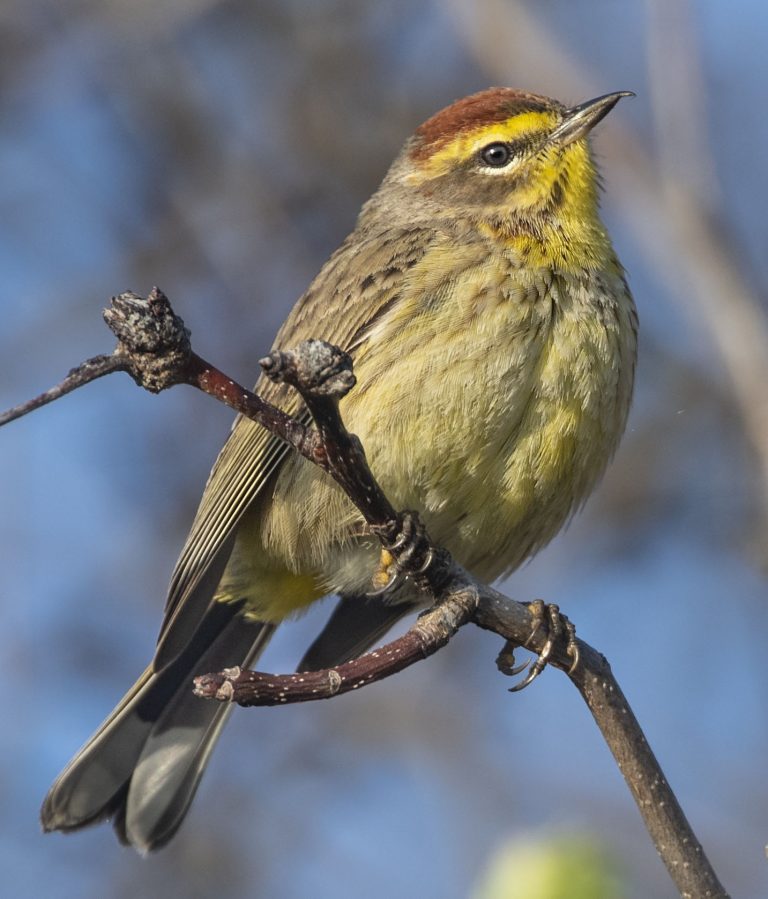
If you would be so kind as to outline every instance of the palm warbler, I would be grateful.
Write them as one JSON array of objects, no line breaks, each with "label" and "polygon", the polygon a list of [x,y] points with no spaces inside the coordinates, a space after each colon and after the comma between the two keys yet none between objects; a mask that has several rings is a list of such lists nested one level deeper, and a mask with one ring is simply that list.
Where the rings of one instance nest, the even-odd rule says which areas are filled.
[{"label": "palm warbler", "polygon": [[[514,569],[550,540],[593,489],[622,435],[631,398],[636,350],[636,313],[623,273],[598,212],[598,184],[587,136],[626,92],[613,93],[571,108],[550,99],[511,89],[491,89],[455,102],[419,127],[394,162],[377,193],[364,205],[355,229],[328,261],[280,329],[274,346],[286,349],[311,336],[337,344],[352,354],[359,385],[341,402],[345,422],[361,439],[375,474],[395,507],[419,509],[432,537],[478,577],[488,582]],[[110,816],[120,838],[145,852],[161,846],[177,832],[230,708],[193,697],[192,676],[234,665],[251,666],[279,622],[332,592],[341,598],[328,623],[300,664],[304,670],[338,664],[369,648],[416,600],[408,581],[381,597],[371,594],[379,551],[356,510],[330,479],[252,422],[240,418],[214,467],[174,572],[154,659],[120,704],[54,783],[41,810],[44,829],[74,830]],[[257,389],[292,413],[303,414],[296,396],[262,379]]]}]

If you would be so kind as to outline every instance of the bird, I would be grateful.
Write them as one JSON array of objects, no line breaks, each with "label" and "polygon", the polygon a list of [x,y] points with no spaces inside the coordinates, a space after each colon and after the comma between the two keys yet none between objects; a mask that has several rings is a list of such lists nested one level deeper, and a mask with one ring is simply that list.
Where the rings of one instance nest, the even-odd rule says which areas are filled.
[{"label": "bird", "polygon": [[[512,572],[551,540],[589,496],[618,446],[631,404],[637,347],[637,313],[627,281],[599,212],[600,181],[590,144],[591,131],[629,91],[613,92],[574,106],[521,90],[500,86],[461,98],[429,118],[408,138],[378,188],[362,208],[353,231],[330,257],[279,329],[273,347],[285,349],[311,338],[329,341],[352,355],[358,385],[339,404],[346,426],[362,440],[371,469],[395,508],[418,510],[433,540],[482,581],[491,582]],[[254,422],[240,416],[214,465],[172,576],[154,658],[119,704],[54,782],[40,811],[44,830],[73,831],[109,818],[120,840],[144,853],[160,848],[175,836],[232,707],[193,696],[192,677],[211,671],[254,664],[280,622],[333,594],[338,604],[297,667],[302,671],[331,667],[360,655],[422,601],[407,578],[384,591],[371,589],[381,549],[353,505],[332,480]],[[299,396],[261,376],[256,391],[294,416],[308,420]]]}]

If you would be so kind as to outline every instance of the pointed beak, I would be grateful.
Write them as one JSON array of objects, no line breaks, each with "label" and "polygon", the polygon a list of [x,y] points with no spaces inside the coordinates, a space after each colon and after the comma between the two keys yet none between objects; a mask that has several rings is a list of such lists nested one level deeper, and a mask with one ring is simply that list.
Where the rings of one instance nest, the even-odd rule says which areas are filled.
[{"label": "pointed beak", "polygon": [[636,96],[632,91],[620,91],[596,98],[566,110],[562,122],[551,135],[549,141],[563,147],[584,136],[607,115],[622,98]]}]

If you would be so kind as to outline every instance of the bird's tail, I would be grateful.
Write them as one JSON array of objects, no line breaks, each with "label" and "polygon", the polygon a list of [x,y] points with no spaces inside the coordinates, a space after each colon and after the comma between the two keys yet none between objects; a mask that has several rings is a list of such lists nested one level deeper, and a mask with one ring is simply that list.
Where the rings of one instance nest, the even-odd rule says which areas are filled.
[{"label": "bird's tail", "polygon": [[244,619],[235,604],[213,603],[183,652],[159,671],[149,666],[113,712],[55,781],[44,802],[40,816],[44,830],[75,830],[110,817],[120,839],[145,853],[163,846],[177,831],[193,798],[211,752],[233,706],[198,698],[192,692],[192,677],[234,665],[251,666],[266,645],[276,626]]}]

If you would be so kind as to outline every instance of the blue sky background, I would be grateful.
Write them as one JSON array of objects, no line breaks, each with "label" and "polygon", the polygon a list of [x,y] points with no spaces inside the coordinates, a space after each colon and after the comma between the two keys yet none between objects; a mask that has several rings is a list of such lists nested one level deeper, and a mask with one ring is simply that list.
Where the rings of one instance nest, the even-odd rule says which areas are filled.
[{"label": "blue sky background", "polygon": [[[637,395],[626,440],[598,493],[565,533],[502,587],[516,598],[558,601],[583,637],[607,655],[697,833],[732,895],[758,898],[768,892],[768,786],[766,526],[765,330],[766,246],[766,9],[756,2],[480,2],[297,2],[10,0],[0,14],[0,407],[49,387],[75,362],[112,346],[99,312],[113,293],[162,286],[192,330],[197,350],[248,383],[283,316],[340,240],[405,138],[422,119],[455,98],[493,83],[512,84],[572,102],[620,88],[638,92],[607,119],[596,139],[607,188],[604,210],[636,295],[643,329]],[[620,861],[632,899],[675,896],[632,801],[585,708],[564,677],[549,671],[534,688],[512,697],[493,666],[499,640],[468,628],[438,656],[386,683],[322,705],[237,712],[217,751],[188,821],[168,850],[145,860],[118,846],[107,825],[70,837],[41,835],[36,815],[49,784],[143,668],[153,648],[167,581],[211,464],[229,428],[230,413],[189,389],[152,397],[115,375],[0,431],[0,861],[0,895],[219,897],[467,897],[497,848],[518,836],[592,833]],[[261,667],[290,671],[330,607],[326,605],[280,631]],[[680,190],[705,232],[680,228]],[[711,294],[717,273],[735,271],[744,281],[733,288]]]}]

